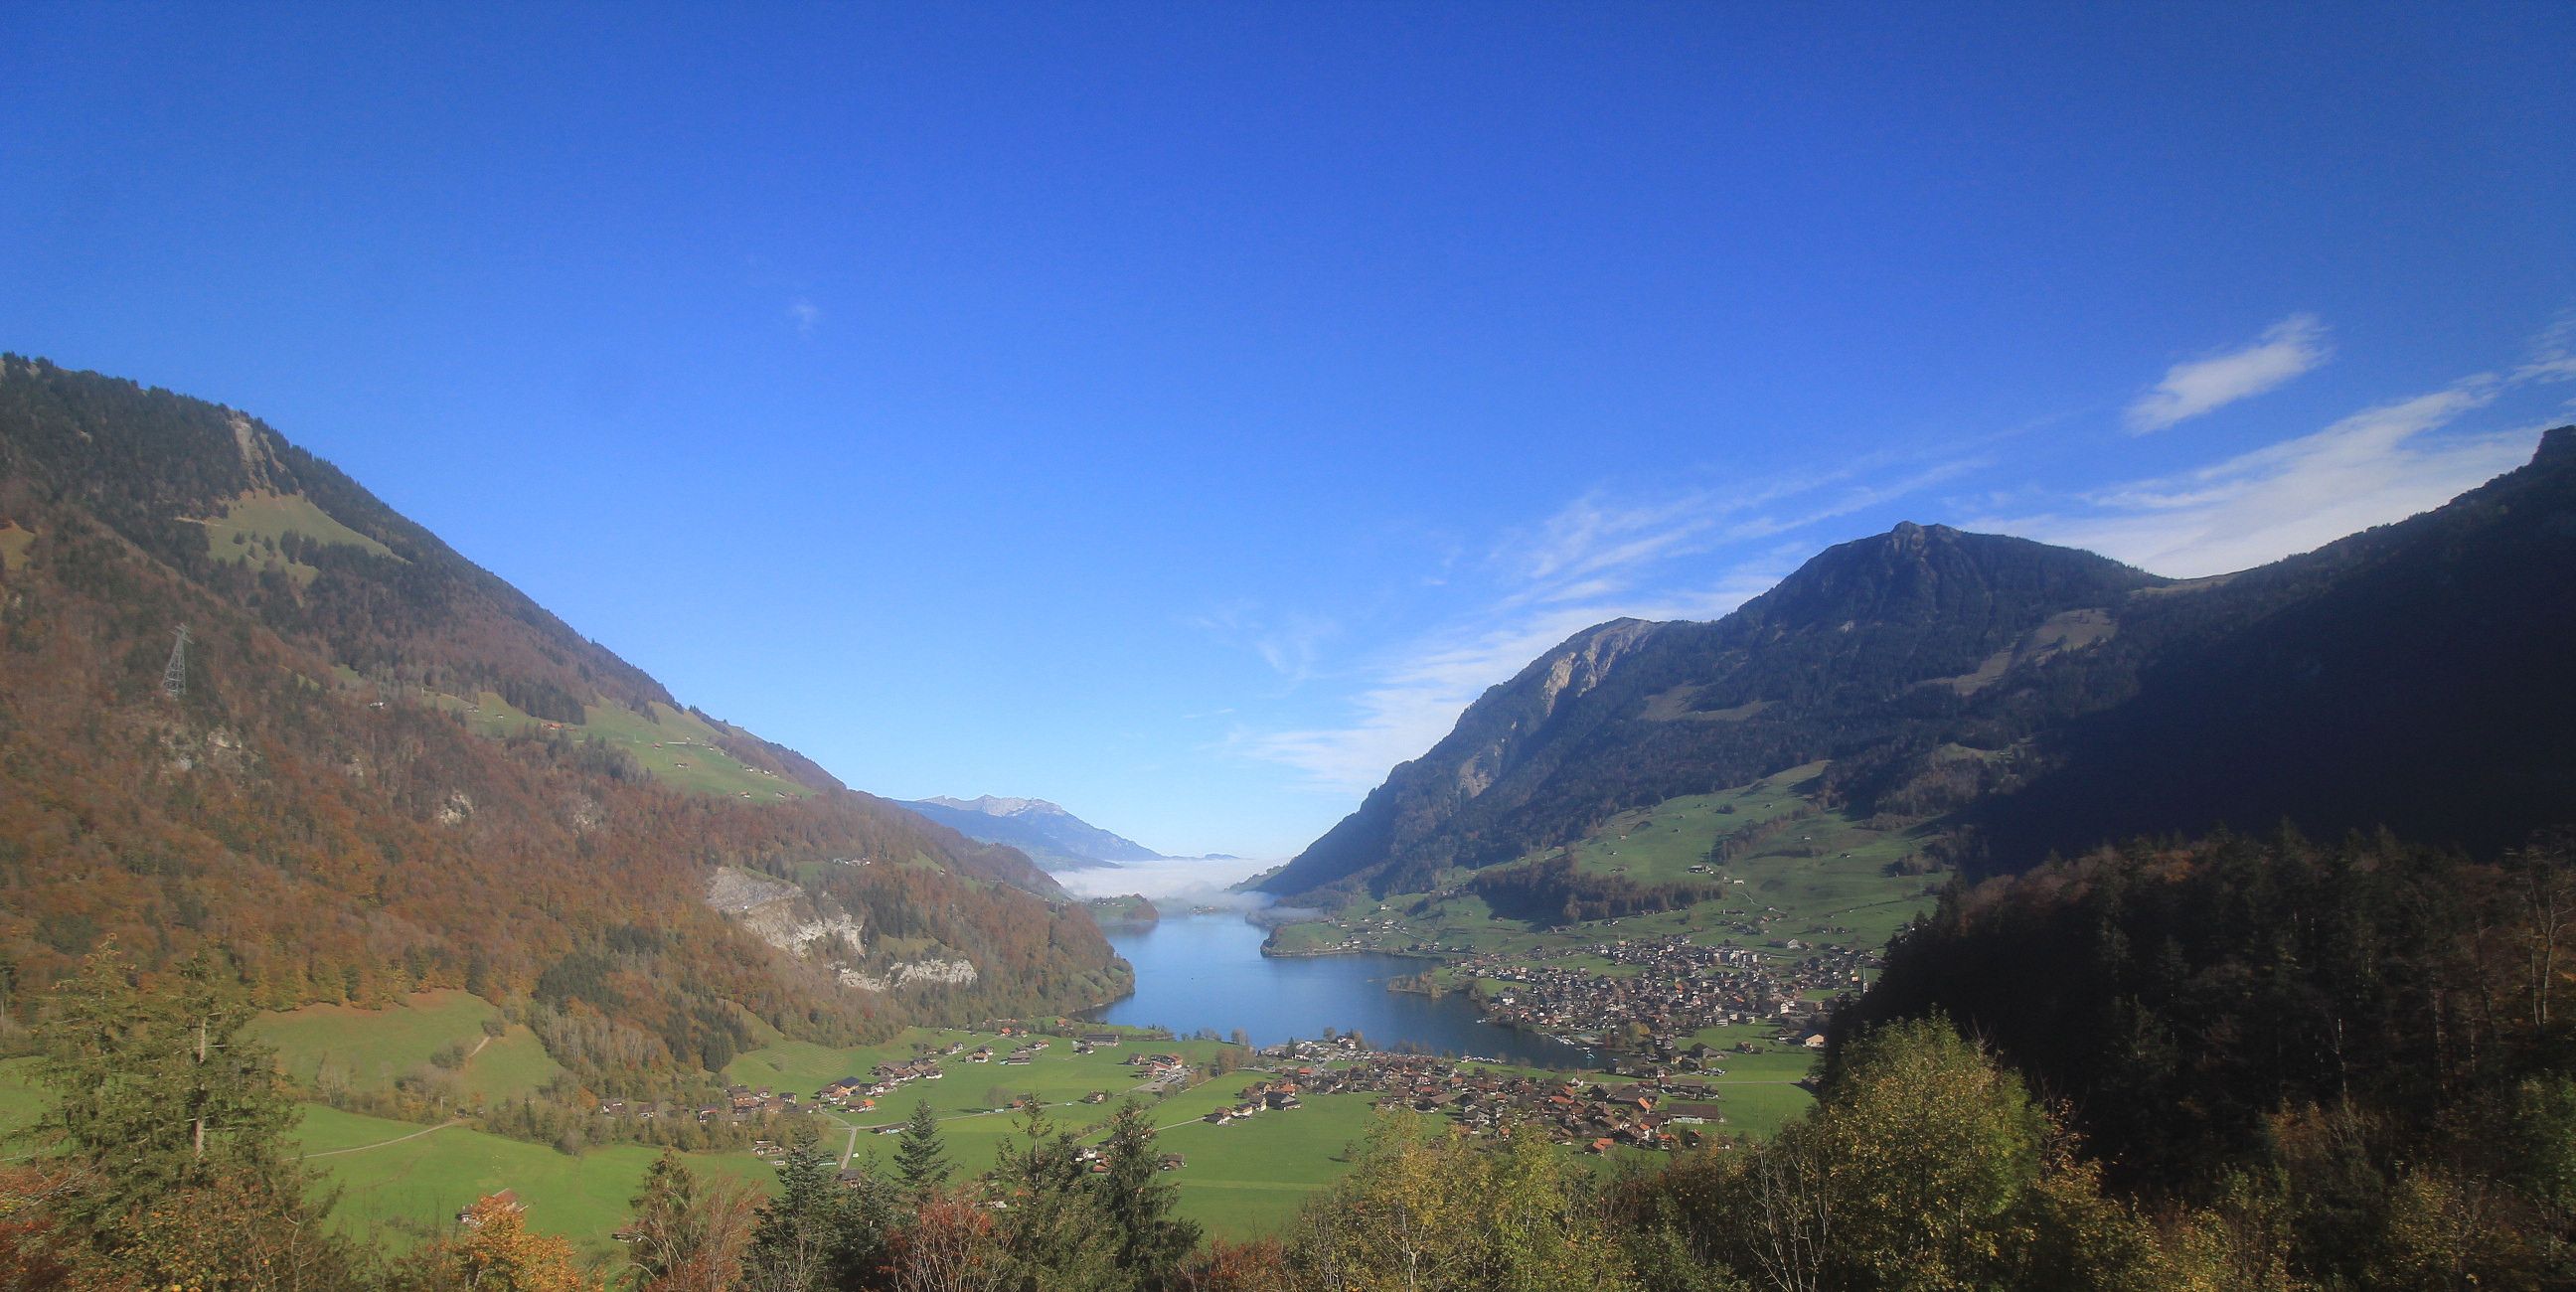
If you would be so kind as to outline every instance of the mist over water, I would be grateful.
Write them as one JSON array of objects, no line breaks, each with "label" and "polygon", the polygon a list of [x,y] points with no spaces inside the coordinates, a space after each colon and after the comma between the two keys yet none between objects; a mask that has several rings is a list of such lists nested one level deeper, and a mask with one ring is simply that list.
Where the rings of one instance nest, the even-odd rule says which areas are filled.
[{"label": "mist over water", "polygon": [[1167,902],[1183,908],[1202,905],[1249,911],[1266,908],[1272,900],[1265,894],[1231,893],[1229,887],[1279,863],[1274,861],[1251,859],[1176,858],[1150,862],[1124,863],[1056,873],[1055,877],[1065,889],[1082,898],[1140,894],[1162,906]]}]

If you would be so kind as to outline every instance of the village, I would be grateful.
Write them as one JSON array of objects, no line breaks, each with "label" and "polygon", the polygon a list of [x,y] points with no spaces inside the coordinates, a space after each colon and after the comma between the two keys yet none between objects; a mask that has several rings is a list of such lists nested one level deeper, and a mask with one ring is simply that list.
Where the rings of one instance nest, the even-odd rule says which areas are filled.
[{"label": "village", "polygon": [[[1295,1042],[1258,1051],[1259,1066],[1240,1069],[1253,1078],[1235,1096],[1193,1120],[1215,1128],[1299,1111],[1310,1098],[1369,1094],[1378,1108],[1443,1116],[1471,1136],[1499,1135],[1531,1126],[1561,1146],[1603,1154],[1617,1147],[1662,1152],[1701,1146],[1727,1119],[1709,1078],[1723,1076],[1725,1052],[1704,1043],[1685,1044],[1660,1061],[1624,1061],[1607,1077],[1496,1067],[1481,1061],[1374,1050],[1353,1035]],[[773,1161],[785,1151],[776,1123],[794,1115],[837,1113],[856,1131],[891,1135],[903,1124],[880,1111],[882,1102],[910,1085],[964,1074],[966,1066],[1027,1067],[1059,1043],[1082,1055],[1138,1043],[1119,1065],[1137,1078],[1129,1092],[1158,1096],[1195,1086],[1216,1076],[1182,1055],[1154,1047],[1154,1037],[1103,1031],[1051,1036],[1006,1023],[999,1045],[950,1041],[825,1083],[811,1093],[735,1085],[721,1102],[692,1106],[604,1100],[598,1112],[607,1117],[692,1117],[701,1123],[749,1126],[764,1137],[752,1140],[752,1152]],[[1117,1096],[1103,1087],[1063,1102],[1099,1106]],[[1162,1154],[1161,1169],[1178,1171],[1187,1163],[1181,1153]],[[1016,1111],[1035,1096],[1020,1096],[991,1111]],[[848,1114],[876,1114],[866,1124],[847,1121]]]},{"label": "village", "polygon": [[[1477,956],[1451,966],[1459,979],[1477,982],[1485,1021],[1626,1049],[1687,1069],[1701,1066],[1687,1038],[1706,1028],[1767,1025],[1792,1030],[1795,1039],[1820,1048],[1823,1040],[1811,1020],[1835,994],[1858,991],[1882,961],[1880,952],[1784,941],[1775,949],[1699,945],[1679,936]],[[1568,959],[1601,960],[1629,973],[1543,963]],[[1782,963],[1781,952],[1798,958]]]},{"label": "village", "polygon": [[[1571,1074],[1502,1070],[1470,1061],[1368,1050],[1349,1039],[1301,1042],[1264,1051],[1273,1069],[1243,1088],[1238,1102],[1206,1114],[1203,1121],[1221,1126],[1250,1117],[1297,1110],[1308,1096],[1376,1094],[1378,1107],[1445,1116],[1472,1136],[1502,1135],[1522,1127],[1535,1127],[1559,1145],[1602,1154],[1619,1145],[1652,1151],[1699,1147],[1726,1119],[1713,1086],[1659,1066],[1629,1073],[1631,1079],[1615,1085]],[[1722,1075],[1724,1070],[1704,1062],[1717,1056],[1708,1046],[1697,1046],[1703,1074]]]}]

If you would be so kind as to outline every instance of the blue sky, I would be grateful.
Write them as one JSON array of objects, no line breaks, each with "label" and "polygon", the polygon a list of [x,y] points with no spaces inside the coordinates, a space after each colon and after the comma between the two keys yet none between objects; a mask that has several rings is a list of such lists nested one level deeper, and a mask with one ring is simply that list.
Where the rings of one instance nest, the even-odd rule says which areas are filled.
[{"label": "blue sky", "polygon": [[1913,518],[2071,541],[2173,575],[2236,569],[2414,512],[2527,457],[2540,427],[2576,419],[2576,9],[2541,4],[2385,6],[916,6],[500,9],[18,4],[0,77],[0,345],[250,409],[704,708],[807,751],[856,786],[896,796],[1034,794],[1166,851],[1293,852],[1544,646],[1602,618],[1718,615],[1824,546]]}]

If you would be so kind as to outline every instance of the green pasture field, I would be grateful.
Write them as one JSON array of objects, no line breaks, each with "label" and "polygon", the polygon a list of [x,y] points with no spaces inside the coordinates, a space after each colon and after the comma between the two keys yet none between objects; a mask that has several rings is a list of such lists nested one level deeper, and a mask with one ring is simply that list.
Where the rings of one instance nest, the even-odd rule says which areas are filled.
[{"label": "green pasture field", "polygon": [[560,1071],[528,1028],[513,1024],[499,1037],[487,1037],[483,1026],[499,1012],[487,1002],[457,989],[416,993],[403,1004],[380,1010],[322,1004],[262,1017],[252,1025],[252,1035],[278,1049],[279,1066],[297,1085],[314,1090],[332,1081],[359,1092],[390,1090],[398,1078],[433,1069],[430,1057],[448,1046],[460,1046],[470,1053],[459,1073],[465,1093],[495,1100],[533,1094]]},{"label": "green pasture field", "polygon": [[[1815,1098],[1797,1082],[1811,1073],[1817,1055],[1801,1046],[1780,1044],[1770,1039],[1769,1029],[1750,1026],[1701,1029],[1691,1038],[1725,1051],[1711,1062],[1724,1072],[1696,1077],[1715,1088],[1727,1118],[1723,1133],[1759,1139],[1772,1138],[1784,1124],[1806,1114]],[[1736,1053],[1733,1046],[1750,1040],[1759,1048],[1752,1054]]]},{"label": "green pasture field", "polygon": [[35,1058],[19,1058],[0,1061],[0,1159],[13,1159],[27,1152],[27,1146],[10,1142],[10,1138],[33,1127],[52,1105],[51,1099],[37,1084]]},{"label": "green pasture field", "polygon": [[[987,1064],[968,1063],[962,1055],[945,1057],[943,1079],[911,1082],[885,1097],[874,1110],[823,1110],[823,1117],[855,1132],[840,1147],[863,1158],[883,1150],[872,1132],[902,1124],[918,1102],[927,1101],[939,1120],[951,1161],[970,1173],[990,1166],[999,1147],[1015,1135],[1021,1114],[1006,1107],[1023,1094],[1039,1098],[1054,1129],[1087,1132],[1103,1123],[1131,1095],[1146,1105],[1157,1125],[1173,1116],[1196,1117],[1228,1101],[1251,1077],[1230,1077],[1158,1098],[1126,1059],[1136,1053],[1178,1053],[1197,1066],[1229,1046],[1208,1041],[1157,1041],[1137,1039],[1087,1055],[1073,1055],[1071,1039],[1058,1037],[1028,1065],[1006,1065],[999,1060],[1020,1042],[987,1032],[911,1029],[891,1043],[845,1050],[785,1040],[741,1055],[723,1073],[732,1082],[807,1096],[841,1076],[864,1076],[878,1063],[910,1059],[917,1044],[991,1046],[997,1057]],[[1107,1091],[1111,1098],[1099,1105],[1079,1102],[1091,1091]]]},{"label": "green pasture field", "polygon": [[455,1043],[470,1049],[483,1038],[482,1024],[498,1012],[490,1003],[460,990],[441,990],[414,994],[404,1004],[382,1010],[322,1004],[262,1017],[250,1026],[253,1037],[278,1049],[279,1067],[297,1084],[311,1088],[332,1077],[354,1091],[390,1089],[396,1079],[430,1066],[431,1055]]},{"label": "green pasture field", "polygon": [[[337,1110],[306,1102],[288,1139],[323,1176],[318,1187],[339,1193],[331,1218],[344,1231],[399,1250],[446,1231],[456,1211],[481,1195],[510,1187],[528,1204],[531,1227],[571,1239],[586,1256],[603,1257],[617,1248],[608,1235],[627,1219],[627,1204],[659,1150],[633,1144],[596,1148],[574,1157],[540,1146],[477,1131],[460,1124],[431,1127]],[[34,1123],[51,1101],[33,1082],[32,1059],[0,1062],[0,1125],[13,1133]],[[773,1187],[775,1169],[745,1150],[688,1154],[691,1167],[710,1177],[741,1180],[764,1189]],[[32,1150],[21,1142],[0,1148],[0,1158],[14,1158]]]},{"label": "green pasture field", "polygon": [[317,543],[354,546],[376,556],[393,557],[391,550],[373,538],[349,528],[302,494],[249,493],[228,502],[220,516],[201,521],[212,558],[242,562],[255,559],[263,566],[281,567],[301,587],[320,573],[315,567],[288,559],[272,547],[291,531]]},{"label": "green pasture field", "polygon": [[535,1034],[524,1025],[512,1023],[501,1036],[492,1038],[468,1058],[462,1073],[464,1092],[489,1104],[537,1093],[564,1070],[546,1052]]},{"label": "green pasture field", "polygon": [[582,726],[566,730],[603,739],[626,750],[658,779],[684,790],[721,796],[749,795],[753,801],[771,802],[812,796],[813,790],[785,777],[769,775],[741,764],[716,747],[717,730],[690,713],[656,702],[649,718],[619,705],[589,705]]},{"label": "green pasture field", "polygon": [[[1184,1154],[1187,1164],[1163,1177],[1180,1187],[1179,1214],[1200,1223],[1211,1235],[1237,1240],[1282,1230],[1312,1193],[1348,1171],[1347,1147],[1365,1137],[1375,1116],[1373,1094],[1313,1096],[1298,1109],[1270,1111],[1223,1126],[1157,1115],[1157,1151]],[[1231,1095],[1242,1082],[1217,1082]]]},{"label": "green pasture field", "polygon": [[[629,1203],[659,1150],[634,1144],[595,1148],[576,1156],[455,1125],[435,1129],[305,1104],[303,1120],[292,1134],[311,1165],[326,1172],[325,1186],[340,1192],[332,1219],[345,1230],[399,1249],[448,1231],[455,1213],[479,1196],[511,1188],[525,1205],[531,1229],[569,1238],[586,1257],[604,1257],[619,1249],[610,1234],[628,1219]],[[765,1190],[774,1186],[775,1169],[745,1150],[686,1154],[691,1168],[707,1178],[737,1180]]]},{"label": "green pasture field", "polygon": [[[1091,1136],[1130,1095],[1143,1102],[1160,1151],[1184,1154],[1188,1164],[1165,1178],[1180,1189],[1180,1211],[1218,1236],[1238,1239],[1279,1230],[1309,1195],[1347,1170],[1347,1146],[1367,1134],[1375,1095],[1314,1096],[1299,1109],[1271,1111],[1218,1128],[1202,1119],[1266,1073],[1245,1070],[1169,1092],[1148,1090],[1124,1058],[1137,1052],[1176,1052],[1201,1065],[1226,1046],[1217,1042],[1151,1040],[1128,1030],[1126,1043],[1081,1056],[1060,1036],[1028,1066],[978,1065],[947,1056],[943,1080],[908,1084],[871,1111],[818,1110],[826,1126],[841,1126],[839,1148],[882,1168],[892,1140],[870,1132],[901,1123],[919,1098],[934,1108],[950,1160],[963,1176],[989,1169],[999,1148],[1018,1137],[1022,1115],[993,1108],[1026,1092],[1039,1096],[1052,1127]],[[305,1104],[291,1139],[339,1196],[334,1223],[398,1249],[445,1231],[455,1212],[476,1197],[508,1187],[528,1204],[531,1227],[570,1239],[588,1256],[604,1258],[655,1149],[630,1144],[593,1148],[577,1156],[455,1125],[430,1127]],[[258,1026],[292,1072],[307,1079],[329,1055],[342,1055],[353,1078],[392,1080],[445,1043],[478,1040],[490,1006],[461,992],[426,993],[410,1006],[376,1011],[316,1007],[264,1018]],[[1019,1041],[984,1032],[914,1029],[883,1045],[842,1049],[780,1039],[740,1056],[724,1075],[734,1081],[807,1095],[834,1079],[914,1055],[916,1044],[990,1045],[1001,1055]],[[1768,1134],[1805,1107],[1807,1095],[1787,1082],[1804,1073],[1808,1055],[1767,1045],[1762,1056],[1728,1056],[1729,1079],[1719,1079],[1734,1134]],[[523,1028],[513,1027],[469,1062],[465,1076],[489,1091],[531,1089],[555,1069]],[[33,1085],[32,1060],[0,1062],[0,1130],[31,1125],[47,1101]],[[746,1151],[691,1153],[690,1165],[707,1175],[772,1188],[775,1169]],[[1077,1102],[1093,1089],[1111,1093],[1101,1105]]]},{"label": "green pasture field", "polygon": [[[1944,875],[1892,875],[1891,864],[1926,845],[1920,831],[1876,829],[1837,810],[1791,823],[1748,856],[1718,864],[1707,860],[1712,844],[1737,830],[1778,819],[1806,805],[1799,788],[1825,768],[1817,762],[1730,790],[1681,798],[1619,814],[1561,851],[1583,869],[1646,884],[1687,883],[1710,887],[1710,898],[1678,910],[1542,929],[1496,916],[1485,901],[1462,888],[1477,872],[1448,871],[1439,890],[1349,902],[1331,920],[1283,926],[1271,940],[1276,950],[1312,953],[1359,935],[1365,949],[1454,957],[1484,954],[1519,955],[1619,940],[1687,936],[1700,944],[1761,947],[1793,938],[1813,945],[1877,949],[1929,905]],[[1613,974],[1633,971],[1581,956],[1549,962]],[[1529,864],[1557,854],[1550,848],[1510,864]],[[1366,928],[1379,919],[1394,921],[1392,929]],[[1441,973],[1443,985],[1461,986],[1454,974]]]},{"label": "green pasture field", "polygon": [[[955,1055],[942,1059],[948,1076],[904,1085],[870,1111],[825,1112],[825,1117],[857,1132],[842,1146],[863,1163],[888,1161],[892,1136],[875,1133],[901,1124],[920,1100],[931,1104],[950,1160],[964,1174],[989,1169],[1001,1149],[1019,1139],[1024,1114],[995,1108],[1025,1093],[1040,1098],[1051,1129],[1093,1135],[1130,1096],[1141,1101],[1157,1134],[1157,1149],[1187,1155],[1190,1165],[1166,1178],[1181,1189],[1180,1211],[1222,1236],[1240,1239],[1277,1228],[1312,1189],[1340,1174],[1342,1146],[1364,1129],[1373,1096],[1336,1096],[1313,1099],[1306,1108],[1271,1112],[1220,1129],[1202,1121],[1207,1113],[1233,1104],[1261,1072],[1237,1072],[1166,1093],[1141,1089],[1144,1078],[1124,1061],[1135,1053],[1179,1053],[1197,1065],[1229,1046],[1214,1042],[1149,1040],[1132,1034],[1125,1044],[1075,1056],[1070,1039],[1058,1037],[1028,1065],[972,1064]],[[864,1075],[877,1063],[911,1058],[918,1043],[991,1045],[999,1056],[1019,1042],[982,1032],[915,1029],[884,1045],[845,1050],[785,1041],[740,1056],[724,1073],[731,1081],[808,1093],[843,1075]],[[1112,1098],[1097,1105],[1078,1102],[1094,1090],[1106,1090]]]},{"label": "green pasture field", "polygon": [[[695,715],[655,701],[649,717],[617,704],[589,704],[583,722],[551,727],[574,739],[597,738],[624,750],[658,781],[685,791],[768,803],[811,797],[816,791],[795,781],[750,768],[716,747],[717,730]],[[485,691],[470,698],[441,694],[428,697],[429,704],[462,715],[472,731],[498,739],[532,728],[549,729],[548,723],[508,704],[497,692]]]}]

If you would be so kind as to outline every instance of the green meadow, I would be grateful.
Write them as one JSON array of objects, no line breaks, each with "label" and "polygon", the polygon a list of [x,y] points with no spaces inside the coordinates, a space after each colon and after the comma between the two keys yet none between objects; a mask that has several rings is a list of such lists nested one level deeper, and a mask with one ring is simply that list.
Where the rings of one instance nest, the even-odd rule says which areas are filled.
[{"label": "green meadow", "polygon": [[202,520],[210,555],[218,560],[254,562],[263,567],[281,568],[300,586],[308,583],[320,573],[315,567],[287,558],[278,546],[289,532],[322,544],[353,546],[376,556],[393,557],[391,550],[378,541],[339,522],[304,495],[253,492],[229,501],[220,516]]},{"label": "green meadow", "polygon": [[26,561],[26,554],[36,537],[35,531],[19,526],[15,521],[0,521],[0,572],[12,571],[21,567]]},{"label": "green meadow", "polygon": [[658,779],[688,791],[766,801],[810,797],[814,791],[792,780],[745,766],[717,747],[717,729],[690,713],[655,701],[648,716],[618,705],[588,705],[583,724],[565,730],[604,740],[625,750]]},{"label": "green meadow", "polygon": [[[1931,903],[1943,874],[1893,874],[1895,864],[1926,843],[1918,831],[1877,828],[1837,811],[1787,823],[1746,855],[1726,862],[1709,861],[1711,846],[1732,833],[1779,820],[1809,805],[1799,788],[1824,768],[1818,762],[1727,791],[1681,798],[1616,815],[1562,850],[1582,869],[1646,885],[1682,883],[1707,886],[1708,898],[1677,910],[1540,929],[1498,916],[1464,885],[1478,872],[1459,870],[1443,873],[1439,890],[1349,902],[1329,920],[1284,926],[1273,935],[1273,948],[1288,953],[1314,953],[1358,934],[1369,949],[1409,952],[1417,946],[1442,957],[1573,949],[1606,941],[1686,935],[1700,944],[1756,946],[1794,939],[1817,945],[1878,948]],[[1619,974],[1631,971],[1578,957],[1550,962]],[[1532,863],[1557,854],[1549,848],[1509,864]],[[1463,986],[1454,974],[1442,972],[1443,985]]]},{"label": "green meadow", "polygon": [[467,1053],[460,1074],[465,1092],[493,1100],[535,1093],[560,1070],[525,1026],[512,1025],[497,1038],[486,1034],[486,1024],[498,1018],[498,1011],[487,1002],[460,990],[417,993],[403,1005],[377,1010],[322,1004],[261,1018],[252,1028],[254,1036],[277,1049],[281,1069],[296,1083],[309,1089],[384,1090],[404,1076],[434,1070],[433,1057],[445,1049]]},{"label": "green meadow", "polygon": [[38,1085],[35,1070],[38,1060],[30,1057],[0,1061],[0,1158],[14,1158],[26,1151],[24,1146],[6,1146],[6,1139],[33,1128],[52,1103]]},{"label": "green meadow", "polygon": [[[1052,1037],[1030,1064],[1009,1066],[1000,1059],[1023,1040],[980,1031],[913,1029],[884,1044],[843,1049],[780,1039],[740,1055],[723,1075],[738,1084],[807,1096],[837,1078],[952,1044],[994,1049],[989,1064],[943,1056],[944,1077],[902,1086],[875,1110],[817,1110],[830,1146],[865,1165],[890,1156],[890,1130],[925,1099],[939,1119],[949,1158],[963,1176],[981,1172],[1020,1131],[1025,1113],[1011,1105],[1025,1095],[1037,1097],[1052,1128],[1093,1136],[1127,1097],[1144,1105],[1161,1151],[1182,1154],[1186,1165],[1164,1178],[1180,1189],[1179,1211],[1220,1237],[1241,1238],[1277,1231],[1310,1195],[1347,1171],[1349,1145],[1365,1137],[1375,1116],[1373,1094],[1328,1095],[1218,1127],[1203,1120],[1264,1074],[1243,1070],[1175,1089],[1156,1086],[1126,1060],[1139,1053],[1179,1053],[1199,1067],[1236,1047],[1205,1040],[1153,1040],[1134,1030],[1121,1030],[1123,1043],[1078,1056],[1069,1037]],[[333,1223],[400,1249],[444,1232],[457,1211],[476,1197],[507,1188],[527,1204],[531,1227],[568,1238],[590,1257],[606,1258],[655,1149],[632,1145],[599,1146],[575,1155],[454,1124],[427,1126],[306,1104],[290,1139],[338,1197]],[[512,1025],[489,1037],[490,1004],[460,992],[431,992],[384,1011],[316,1006],[263,1017],[255,1033],[278,1050],[281,1069],[301,1084],[333,1079],[359,1090],[384,1088],[452,1046],[474,1051],[459,1074],[467,1089],[494,1098],[534,1091],[558,1070],[525,1028]],[[1729,1055],[1723,1095],[1735,1133],[1767,1134],[1808,1103],[1795,1081],[1810,1056],[1766,1044],[1761,1055]],[[34,1059],[0,1061],[0,1133],[32,1127],[48,1102],[34,1081]],[[702,1174],[769,1189],[775,1169],[746,1150],[688,1154]],[[1096,1090],[1110,1097],[1099,1104],[1082,1102]]]},{"label": "green meadow", "polygon": [[484,691],[470,698],[436,693],[425,698],[428,704],[461,715],[470,728],[491,738],[507,737],[531,728],[558,731],[574,739],[597,739],[622,750],[659,781],[689,792],[770,802],[810,797],[816,792],[800,783],[747,766],[718,747],[719,731],[697,715],[659,702],[651,703],[649,713],[640,713],[617,704],[587,704],[582,723],[552,724],[510,705],[496,692]]},{"label": "green meadow", "polygon": [[[602,1256],[617,1249],[609,1235],[628,1218],[629,1204],[658,1149],[629,1145],[594,1148],[576,1156],[455,1125],[433,1128],[308,1105],[293,1138],[340,1196],[332,1216],[351,1233],[368,1233],[393,1246],[404,1246],[444,1232],[457,1211],[477,1197],[504,1189],[515,1190],[534,1229],[568,1237],[587,1255]],[[688,1154],[690,1165],[704,1175],[768,1188],[775,1172],[767,1163],[745,1151]]]},{"label": "green meadow", "polygon": [[[1168,1095],[1148,1086],[1144,1073],[1126,1062],[1138,1053],[1176,1053],[1198,1066],[1231,1047],[1208,1041],[1148,1041],[1131,1032],[1129,1042],[1087,1055],[1074,1055],[1070,1039],[1057,1037],[1027,1065],[1007,1065],[1000,1059],[1021,1041],[985,1032],[911,1029],[891,1043],[845,1050],[785,1040],[741,1055],[723,1073],[729,1081],[808,1096],[828,1082],[848,1075],[865,1076],[875,1064],[913,1058],[917,1046],[991,1046],[996,1055],[990,1063],[970,1063],[962,1055],[943,1057],[944,1077],[903,1085],[873,1110],[827,1110],[824,1117],[852,1132],[841,1147],[864,1157],[878,1150],[873,1132],[901,1124],[917,1103],[927,1101],[940,1121],[952,1161],[969,1170],[982,1170],[1014,1132],[1020,1114],[1007,1107],[1022,1096],[1035,1095],[1055,1128],[1086,1131],[1104,1122],[1124,1097],[1148,1104],[1157,1125],[1175,1116],[1197,1117],[1228,1100],[1249,1078],[1227,1078]],[[1080,1101],[1095,1090],[1110,1095],[1102,1104],[1085,1104]]]},{"label": "green meadow", "polygon": [[[1280,1231],[1312,1192],[1330,1183],[1348,1170],[1347,1146],[1365,1137],[1376,1114],[1372,1094],[1343,1094],[1311,1097],[1299,1109],[1271,1111],[1223,1126],[1157,1117],[1159,1149],[1186,1157],[1183,1168],[1165,1177],[1180,1187],[1179,1212],[1216,1235],[1235,1239]],[[1218,1081],[1228,1094],[1240,1088],[1241,1082]]]}]

